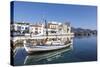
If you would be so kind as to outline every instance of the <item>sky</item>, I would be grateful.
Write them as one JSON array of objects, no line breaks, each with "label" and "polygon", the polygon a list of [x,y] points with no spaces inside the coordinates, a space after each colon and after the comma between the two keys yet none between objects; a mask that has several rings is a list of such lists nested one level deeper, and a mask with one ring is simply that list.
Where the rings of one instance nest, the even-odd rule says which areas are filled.
[{"label": "sky", "polygon": [[13,13],[13,15],[14,19],[13,17],[14,22],[24,22],[22,21],[26,22],[33,23],[33,24],[37,22],[43,22],[45,18],[48,21],[54,21],[61,22],[63,23],[67,21],[68,22],[70,22],[71,26],[77,28],[82,27],[80,28],[89,29],[93,29],[93,30],[97,29],[97,7],[95,6],[78,5],[64,4],[56,4],[44,3],[28,2],[15,1],[13,6],[13,10],[14,9],[12,13]]}]

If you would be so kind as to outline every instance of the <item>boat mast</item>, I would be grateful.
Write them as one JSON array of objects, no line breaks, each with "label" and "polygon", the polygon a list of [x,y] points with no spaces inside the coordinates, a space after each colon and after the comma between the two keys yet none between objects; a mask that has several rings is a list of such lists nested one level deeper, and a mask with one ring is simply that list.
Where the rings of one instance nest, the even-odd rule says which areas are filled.
[{"label": "boat mast", "polygon": [[46,20],[45,19],[45,24],[46,32],[46,36],[48,36],[48,24]]}]

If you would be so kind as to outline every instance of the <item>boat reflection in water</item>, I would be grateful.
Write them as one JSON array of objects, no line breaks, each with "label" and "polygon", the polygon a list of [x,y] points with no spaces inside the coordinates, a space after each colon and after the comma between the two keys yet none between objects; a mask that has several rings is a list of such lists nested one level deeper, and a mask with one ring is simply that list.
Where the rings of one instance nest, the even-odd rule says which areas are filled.
[{"label": "boat reflection in water", "polygon": [[[73,48],[72,44],[71,46],[61,49],[53,51],[45,52],[39,53],[35,53],[31,55],[26,56],[25,60],[24,61],[24,65],[38,64],[46,64],[51,61],[58,59],[63,56],[63,52],[64,53],[67,51],[69,51],[73,49]],[[42,62],[41,63],[41,61],[42,61]]]}]

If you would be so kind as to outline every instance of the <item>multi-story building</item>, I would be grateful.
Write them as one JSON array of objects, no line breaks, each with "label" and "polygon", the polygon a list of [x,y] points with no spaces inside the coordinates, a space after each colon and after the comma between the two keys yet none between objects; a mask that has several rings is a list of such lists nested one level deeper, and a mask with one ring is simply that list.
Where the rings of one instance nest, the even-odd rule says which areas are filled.
[{"label": "multi-story building", "polygon": [[39,35],[39,34],[43,35],[43,33],[44,25],[42,24],[36,25],[38,24],[35,25],[31,24],[29,28],[29,33],[33,35]]},{"label": "multi-story building", "polygon": [[62,30],[63,28],[62,32],[65,33],[71,33],[71,30],[70,23],[64,23],[62,26]]},{"label": "multi-story building", "polygon": [[65,23],[57,22],[49,22],[48,25],[48,34],[54,34],[59,35],[69,33],[71,32],[71,28],[69,23]]},{"label": "multi-story building", "polygon": [[12,30],[17,33],[22,34],[29,33],[29,23],[23,23],[25,22],[21,23],[15,23],[12,25],[13,29]]},{"label": "multi-story building", "polygon": [[59,33],[58,32],[58,28],[59,26],[57,22],[49,22],[48,25],[48,35],[51,35]]},{"label": "multi-story building", "polygon": [[58,29],[58,23],[56,22],[50,22],[52,23],[48,23],[48,28],[53,29]]}]

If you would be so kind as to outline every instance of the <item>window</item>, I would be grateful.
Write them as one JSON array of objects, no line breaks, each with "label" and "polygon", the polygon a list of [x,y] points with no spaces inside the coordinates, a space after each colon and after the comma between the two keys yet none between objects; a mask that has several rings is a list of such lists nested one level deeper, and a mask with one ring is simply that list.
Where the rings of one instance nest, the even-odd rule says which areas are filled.
[{"label": "window", "polygon": [[69,28],[67,28],[67,32],[69,32]]},{"label": "window", "polygon": [[35,28],[35,30],[38,30],[38,28]]},{"label": "window", "polygon": [[35,30],[35,34],[38,34],[37,30],[36,32]]},{"label": "window", "polygon": [[20,30],[21,30],[21,26],[17,26],[17,29]]},{"label": "window", "polygon": [[24,29],[24,27],[21,28]]},{"label": "window", "polygon": [[25,30],[28,30],[28,27],[25,27]]}]

